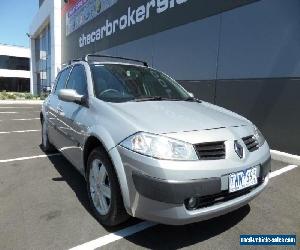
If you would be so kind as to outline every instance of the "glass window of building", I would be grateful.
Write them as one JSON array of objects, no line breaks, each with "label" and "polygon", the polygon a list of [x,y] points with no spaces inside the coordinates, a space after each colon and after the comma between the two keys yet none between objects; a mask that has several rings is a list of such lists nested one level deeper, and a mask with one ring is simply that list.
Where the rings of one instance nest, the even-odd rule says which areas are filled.
[{"label": "glass window of building", "polygon": [[37,73],[37,86],[38,92],[40,92],[44,89],[51,86],[51,39],[49,23],[42,31],[36,41],[35,51],[37,70],[36,75]]},{"label": "glass window of building", "polygon": [[0,55],[0,69],[17,70],[24,70],[29,71],[30,69],[30,60],[29,58],[21,57],[17,57],[4,55]]}]

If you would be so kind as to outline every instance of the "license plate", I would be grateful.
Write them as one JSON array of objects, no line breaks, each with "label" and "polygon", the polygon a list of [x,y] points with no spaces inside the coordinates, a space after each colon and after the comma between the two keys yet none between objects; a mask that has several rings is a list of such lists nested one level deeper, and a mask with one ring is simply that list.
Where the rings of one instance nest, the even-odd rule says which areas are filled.
[{"label": "license plate", "polygon": [[254,166],[254,168],[250,168],[243,171],[236,172],[229,175],[229,192],[235,192],[246,188],[257,184],[257,178],[256,174],[257,170]]}]

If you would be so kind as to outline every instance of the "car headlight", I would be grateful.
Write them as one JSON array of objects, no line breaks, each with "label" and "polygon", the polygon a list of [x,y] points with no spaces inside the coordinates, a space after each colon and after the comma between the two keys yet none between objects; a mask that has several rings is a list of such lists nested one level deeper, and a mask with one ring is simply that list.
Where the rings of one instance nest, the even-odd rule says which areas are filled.
[{"label": "car headlight", "polygon": [[259,129],[255,126],[253,126],[254,130],[254,135],[258,143],[259,148],[260,147],[264,144],[265,140],[264,136],[262,134]]},{"label": "car headlight", "polygon": [[189,161],[198,160],[198,157],[192,144],[187,143],[182,141],[175,140],[167,137],[161,136],[156,135],[143,132],[139,132],[122,141],[120,145],[128,149],[141,154],[155,158],[166,160],[176,160]]}]

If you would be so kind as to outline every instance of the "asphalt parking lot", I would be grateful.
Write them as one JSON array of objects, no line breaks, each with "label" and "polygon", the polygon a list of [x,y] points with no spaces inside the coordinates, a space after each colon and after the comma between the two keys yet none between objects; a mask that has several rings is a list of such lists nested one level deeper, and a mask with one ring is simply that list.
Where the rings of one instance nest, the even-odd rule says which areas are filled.
[{"label": "asphalt parking lot", "polygon": [[[126,224],[114,229],[104,229],[92,216],[85,190],[85,182],[83,178],[63,157],[58,154],[46,156],[40,148],[40,128],[39,115],[40,105],[0,105],[0,249],[69,249],[79,245],[78,249],[86,249],[93,244],[99,246],[107,239],[110,243],[102,247],[108,249],[138,249],[142,248],[161,249],[175,249],[179,248],[202,249],[234,249],[249,248],[239,246],[239,234],[297,234],[299,247],[300,227],[300,167],[272,178],[268,187],[263,193],[248,205],[226,215],[206,221],[185,226],[170,226],[153,224],[136,219],[130,219]],[[272,172],[287,167],[287,163],[272,161]],[[149,228],[139,232],[139,226],[144,226]]]}]

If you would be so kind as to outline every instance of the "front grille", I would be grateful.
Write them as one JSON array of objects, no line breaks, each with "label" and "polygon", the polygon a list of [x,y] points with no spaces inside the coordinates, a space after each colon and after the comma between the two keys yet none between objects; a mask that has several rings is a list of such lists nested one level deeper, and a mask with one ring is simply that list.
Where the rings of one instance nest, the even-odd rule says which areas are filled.
[{"label": "front grille", "polygon": [[258,143],[256,139],[253,135],[252,135],[242,138],[247,148],[250,152],[252,152],[258,149]]},{"label": "front grille", "polygon": [[196,151],[199,159],[202,160],[214,160],[225,159],[225,146],[224,141],[220,141],[222,142],[211,142],[198,144],[194,145]]}]

